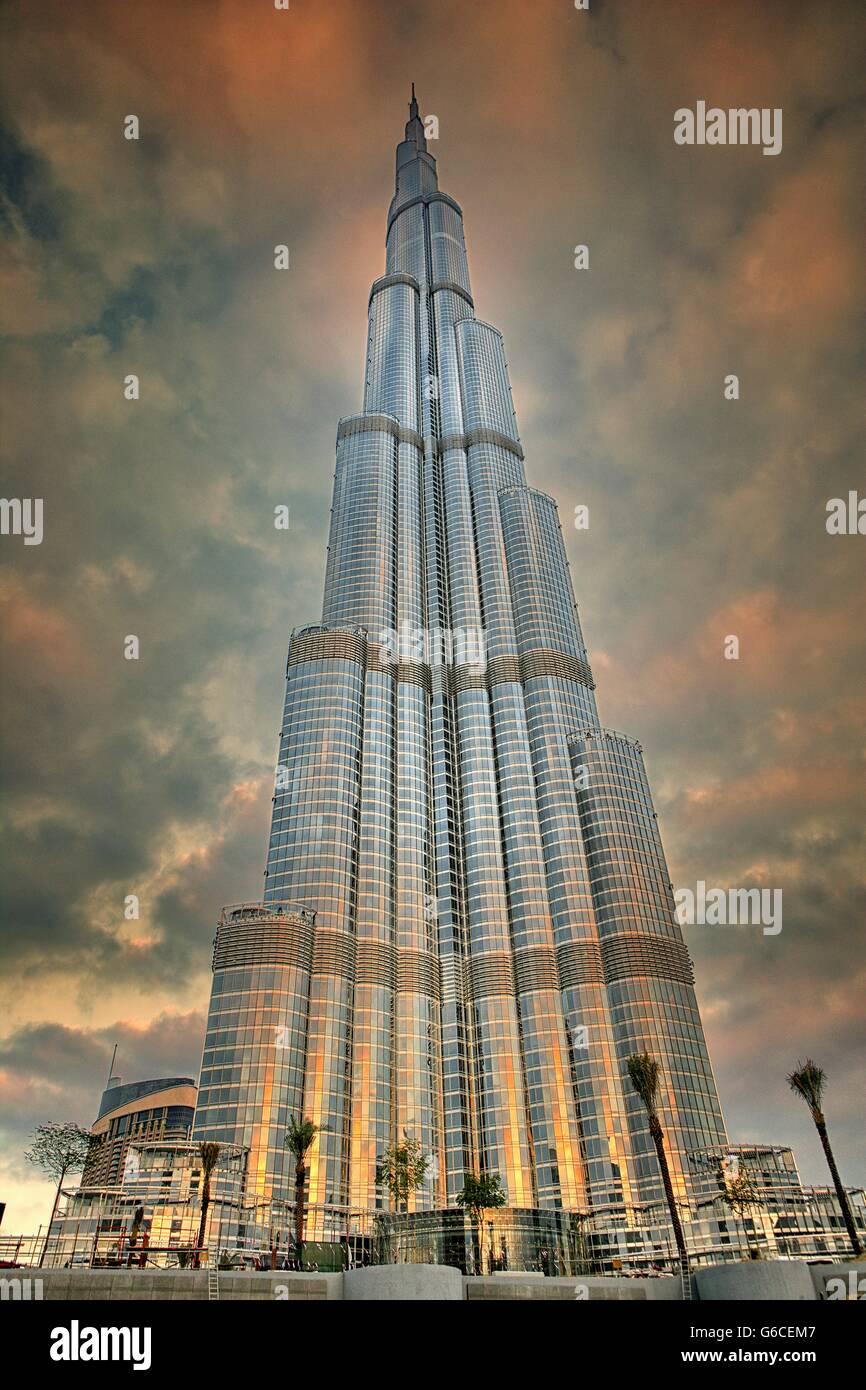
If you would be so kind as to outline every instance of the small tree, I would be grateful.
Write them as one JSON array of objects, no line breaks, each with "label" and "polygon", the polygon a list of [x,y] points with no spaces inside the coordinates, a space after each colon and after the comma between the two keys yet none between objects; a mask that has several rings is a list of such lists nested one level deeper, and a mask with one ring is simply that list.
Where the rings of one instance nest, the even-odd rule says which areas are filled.
[{"label": "small tree", "polygon": [[627,1071],[633,1087],[643,1103],[648,1115],[650,1133],[655,1146],[680,1260],[681,1270],[684,1276],[688,1268],[686,1245],[672,1184],[667,1156],[664,1145],[664,1137],[658,1114],[659,1084],[659,1064],[647,1052],[631,1055],[627,1060]]},{"label": "small tree", "polygon": [[51,1122],[38,1126],[34,1132],[32,1147],[25,1152],[25,1159],[39,1168],[57,1181],[52,1211],[45,1240],[39,1260],[39,1268],[43,1265],[51,1229],[56,1213],[62,1186],[68,1173],[81,1172],[86,1161],[90,1144],[89,1131],[74,1123]]},{"label": "small tree", "polygon": [[302,1250],[305,1232],[305,1186],[307,1170],[306,1157],[314,1142],[320,1128],[310,1119],[303,1119],[292,1116],[284,1142],[296,1160],[295,1177],[295,1242],[297,1259],[302,1265]]},{"label": "small tree", "polygon": [[830,1171],[844,1221],[855,1257],[862,1257],[864,1253],[863,1245],[856,1228],[848,1197],[841,1180],[830,1143],[825,1119],[822,1108],[823,1096],[827,1076],[815,1062],[807,1058],[805,1062],[798,1062],[797,1067],[787,1078],[791,1089],[806,1102],[818,1132]]},{"label": "small tree", "polygon": [[458,1204],[470,1213],[478,1244],[478,1257],[475,1262],[477,1273],[484,1273],[484,1218],[487,1211],[505,1207],[506,1197],[502,1189],[499,1173],[483,1173],[478,1175],[470,1174],[465,1176],[463,1188],[456,1198]]},{"label": "small tree", "polygon": [[410,1196],[422,1183],[429,1167],[430,1159],[422,1151],[420,1142],[410,1138],[404,1129],[403,1143],[387,1147],[379,1162],[376,1171],[376,1182],[386,1186],[398,1211],[407,1209]]},{"label": "small tree", "polygon": [[194,1258],[194,1267],[199,1269],[201,1252],[205,1239],[207,1218],[211,1197],[211,1181],[213,1173],[217,1166],[221,1150],[220,1144],[209,1141],[203,1141],[199,1146],[199,1156],[201,1160],[201,1215],[197,1245]]},{"label": "small tree", "polygon": [[422,1151],[420,1142],[410,1138],[404,1130],[404,1141],[385,1150],[376,1170],[376,1182],[386,1186],[398,1209],[407,1205],[411,1194],[421,1185],[429,1168],[430,1160]]},{"label": "small tree", "polygon": [[760,1259],[760,1247],[757,1239],[754,1249],[751,1245],[745,1223],[750,1216],[754,1208],[764,1206],[750,1177],[745,1171],[740,1171],[734,1176],[728,1179],[720,1162],[719,1169],[719,1178],[720,1198],[742,1225],[751,1259]]}]

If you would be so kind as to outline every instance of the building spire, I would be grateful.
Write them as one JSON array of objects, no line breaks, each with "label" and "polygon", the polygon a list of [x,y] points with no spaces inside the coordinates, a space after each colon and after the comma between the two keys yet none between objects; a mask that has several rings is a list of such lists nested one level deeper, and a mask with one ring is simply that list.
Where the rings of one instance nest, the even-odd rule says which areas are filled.
[{"label": "building spire", "polygon": [[405,138],[404,145],[398,148],[398,167],[414,158],[417,154],[426,152],[427,148],[424,126],[420,118],[419,107],[415,91],[415,85],[412,81],[411,88],[411,97],[409,105],[409,119],[405,127]]}]

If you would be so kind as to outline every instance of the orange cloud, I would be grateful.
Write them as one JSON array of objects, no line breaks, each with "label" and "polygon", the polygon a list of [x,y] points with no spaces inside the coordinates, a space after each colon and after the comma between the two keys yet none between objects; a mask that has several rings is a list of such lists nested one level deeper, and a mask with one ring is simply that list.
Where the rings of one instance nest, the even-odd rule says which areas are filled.
[{"label": "orange cloud", "polygon": [[35,599],[16,587],[11,591],[7,591],[2,600],[5,634],[11,660],[37,670],[41,668],[63,678],[82,678],[92,671],[92,657],[69,618],[57,608]]}]

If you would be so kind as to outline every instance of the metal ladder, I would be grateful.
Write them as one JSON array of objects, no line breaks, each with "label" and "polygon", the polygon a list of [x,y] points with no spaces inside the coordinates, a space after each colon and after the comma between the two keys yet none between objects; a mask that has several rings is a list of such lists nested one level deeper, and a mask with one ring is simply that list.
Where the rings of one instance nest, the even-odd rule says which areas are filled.
[{"label": "metal ladder", "polygon": [[687,1257],[682,1263],[680,1273],[682,1288],[682,1297],[684,1301],[694,1301],[693,1279],[690,1262]]},{"label": "metal ladder", "polygon": [[214,1248],[208,1247],[207,1283],[208,1301],[219,1301],[220,1294],[219,1289],[218,1251]]}]

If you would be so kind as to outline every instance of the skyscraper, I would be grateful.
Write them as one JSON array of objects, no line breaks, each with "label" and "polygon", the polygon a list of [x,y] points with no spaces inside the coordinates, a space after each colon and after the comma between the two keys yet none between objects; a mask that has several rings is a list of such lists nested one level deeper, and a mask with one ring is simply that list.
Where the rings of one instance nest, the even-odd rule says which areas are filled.
[{"label": "skyscraper", "polygon": [[497,1172],[508,1200],[498,1224],[514,1248],[554,1239],[564,1220],[605,1212],[611,1226],[664,1200],[647,1118],[626,1077],[626,1057],[646,1049],[662,1064],[662,1115],[676,1195],[685,1204],[695,1192],[687,1154],[726,1145],[725,1131],[639,743],[601,728],[555,502],[527,484],[501,334],[474,314],[460,207],[439,185],[413,91],[387,224],[386,273],[371,286],[362,412],[340,421],[322,621],[292,632],[263,901],[224,910],[219,924],[195,1134],[250,1147],[248,1189],[254,1201],[292,1202],[295,1168],[283,1142],[290,1115],[310,1116],[322,1129],[309,1157],[310,1234],[340,1236],[349,1217],[391,1205],[376,1179],[385,1148],[407,1133],[432,1157],[427,1177],[408,1204],[419,1226],[436,1227],[472,1172]]}]

